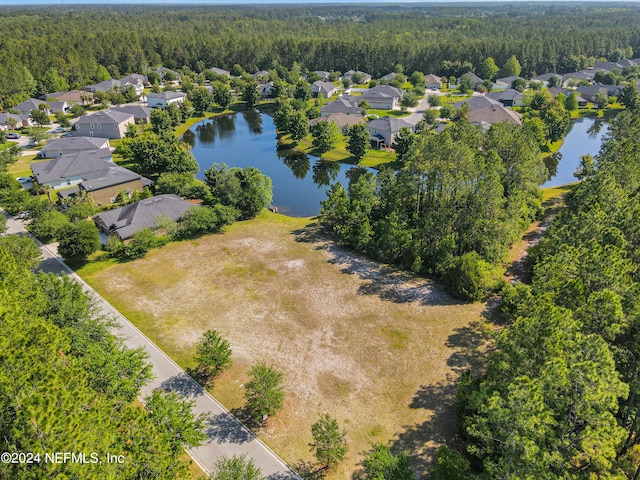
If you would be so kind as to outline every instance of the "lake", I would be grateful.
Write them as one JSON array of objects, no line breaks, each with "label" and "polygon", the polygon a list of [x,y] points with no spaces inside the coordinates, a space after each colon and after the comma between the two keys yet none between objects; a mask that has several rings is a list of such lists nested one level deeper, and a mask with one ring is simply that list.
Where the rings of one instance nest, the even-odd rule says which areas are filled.
[{"label": "lake", "polygon": [[608,132],[608,123],[602,119],[586,118],[572,121],[572,126],[561,147],[558,151],[562,156],[557,166],[557,173],[548,181],[542,185],[543,188],[563,185],[578,181],[573,175],[580,163],[580,157],[587,154],[594,156],[599,153],[602,142],[602,137]]},{"label": "lake", "polygon": [[230,167],[255,167],[271,178],[273,185],[273,205],[277,207],[279,213],[299,217],[310,217],[320,214],[320,202],[327,198],[326,191],[330,184],[340,181],[346,189],[348,183],[346,172],[354,166],[326,161],[289,149],[278,149],[275,126],[270,116],[253,111],[247,111],[240,113],[220,116],[204,120],[196,124],[183,135],[182,139],[191,145],[193,154],[201,167],[196,177],[204,180],[204,171],[210,168],[213,163],[226,164]]}]

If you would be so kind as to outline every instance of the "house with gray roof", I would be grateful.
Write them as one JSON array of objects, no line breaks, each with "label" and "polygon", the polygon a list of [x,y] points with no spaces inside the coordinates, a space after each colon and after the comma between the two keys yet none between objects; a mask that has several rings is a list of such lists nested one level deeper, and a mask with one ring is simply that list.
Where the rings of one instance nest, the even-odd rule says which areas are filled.
[{"label": "house with gray roof", "polygon": [[[24,101],[12,108],[21,113],[25,114],[29,114],[33,110],[38,110],[40,107],[40,105],[48,105],[48,103],[42,100],[32,98]],[[50,112],[49,107],[45,111],[49,114]]]},{"label": "house with gray roof", "polygon": [[107,138],[93,137],[62,137],[60,138],[47,140],[45,147],[40,150],[40,155],[47,158],[54,158],[62,155],[73,154],[83,151],[105,149],[109,149],[109,142]]},{"label": "house with gray roof", "polygon": [[115,202],[118,195],[122,190],[130,199],[135,191],[142,192],[144,188],[153,185],[152,181],[140,175],[125,168],[112,164],[105,168],[97,169],[84,175],[82,180],[79,184],[79,190],[85,192],[95,206],[102,206],[111,204]]},{"label": "house with gray roof", "polygon": [[111,149],[106,149],[83,151],[59,156],[51,160],[38,162],[32,162],[30,166],[33,176],[40,185],[48,185],[55,189],[69,187],[79,184],[83,179],[85,174],[98,170],[104,169],[114,165],[111,161],[112,157]]},{"label": "house with gray roof", "polygon": [[384,81],[388,83],[390,83],[395,79],[398,74],[396,72],[392,72],[390,73],[385,75],[379,78],[379,81]]},{"label": "house with gray roof", "polygon": [[269,72],[265,70],[260,70],[250,75],[257,81],[264,81],[268,79],[269,77]]},{"label": "house with gray roof", "polygon": [[592,82],[596,74],[597,70],[593,69],[585,69],[580,71],[568,73],[563,76],[563,86],[567,86],[572,80],[579,81],[583,81]]},{"label": "house with gray roof", "polygon": [[136,233],[146,228],[156,229],[158,225],[157,221],[158,217],[168,218],[174,221],[178,220],[191,208],[198,208],[177,196],[172,194],[164,194],[145,199],[110,211],[104,212],[96,216],[94,220],[99,229],[107,235],[116,235],[122,240],[126,240]]},{"label": "house with gray roof", "polygon": [[56,112],[67,113],[69,110],[69,104],[65,101],[49,101],[47,102],[50,108],[50,111],[55,113]]},{"label": "house with gray roof", "polygon": [[558,80],[558,84],[562,84],[563,76],[555,73],[546,73],[544,74],[538,75],[531,78],[530,81],[541,82],[544,86],[548,86],[549,82],[552,77],[556,77]]},{"label": "house with gray roof", "polygon": [[186,94],[181,92],[165,91],[158,93],[151,93],[147,94],[147,101],[148,107],[153,108],[166,108],[170,104],[181,104],[184,100],[186,98]]},{"label": "house with gray roof", "polygon": [[488,98],[499,101],[502,105],[506,107],[523,106],[524,104],[523,97],[522,93],[514,89],[505,89],[507,90],[489,93],[485,96]]},{"label": "house with gray roof", "polygon": [[358,74],[361,78],[361,84],[366,84],[370,82],[372,78],[371,75],[365,72],[359,71],[349,70],[342,75],[342,79],[347,79],[351,80],[354,74]]},{"label": "house with gray roof", "polygon": [[132,115],[136,124],[145,124],[149,123],[150,119],[151,109],[148,107],[137,105],[122,105],[124,106],[115,107],[110,110],[124,113]]},{"label": "house with gray roof", "polygon": [[12,122],[8,119],[13,119],[17,127],[28,127],[33,124],[29,114],[20,113],[18,114],[2,112],[0,115],[0,125],[8,125]]},{"label": "house with gray roof", "polygon": [[504,77],[496,79],[495,84],[496,86],[501,87],[510,87],[515,80],[525,80],[525,79],[519,76],[507,76],[509,77]]},{"label": "house with gray roof", "polygon": [[155,69],[156,73],[158,73],[163,81],[165,80],[165,75],[170,74],[177,81],[181,81],[181,75],[177,72],[173,70],[163,66],[160,66]]},{"label": "house with gray roof", "polygon": [[483,84],[483,79],[482,79],[473,73],[473,72],[470,71],[460,76],[457,80],[457,83],[459,86],[461,78],[465,76],[469,76],[472,80],[474,88],[476,88]]},{"label": "house with gray roof", "polygon": [[109,79],[102,82],[84,87],[82,89],[92,93],[100,91],[105,93],[115,88],[120,89],[121,87],[120,81],[116,79]]},{"label": "house with gray roof", "polygon": [[104,111],[99,111],[89,115],[84,115],[79,118],[73,126],[71,132],[73,136],[111,138],[115,139],[124,138],[128,125],[136,123],[132,114],[113,110],[106,110]]},{"label": "house with gray roof", "polygon": [[332,83],[319,80],[311,83],[311,91],[315,97],[321,96],[325,98],[329,98],[337,93],[338,88]]},{"label": "house with gray roof", "polygon": [[330,72],[326,71],[313,71],[312,73],[316,75],[323,81],[328,81],[331,74]]},{"label": "house with gray roof", "polygon": [[274,85],[275,84],[271,81],[267,82],[258,84],[258,91],[262,99],[272,97]]},{"label": "house with gray roof", "polygon": [[370,138],[373,145],[378,148],[388,147],[392,146],[396,136],[399,132],[401,128],[406,127],[412,132],[415,132],[415,124],[404,119],[394,117],[386,116],[379,119],[372,120],[367,123],[367,128],[370,134]]},{"label": "house with gray roof", "polygon": [[487,95],[488,96],[476,96],[463,100],[457,102],[453,104],[456,109],[460,108],[465,104],[469,105],[469,111],[477,110],[497,105],[502,105],[499,101],[494,99]]},{"label": "house with gray roof", "polygon": [[209,69],[209,70],[218,75],[224,76],[228,78],[230,77],[230,71],[225,70],[220,68],[214,67],[213,67]]},{"label": "house with gray roof", "polygon": [[375,109],[379,109],[390,110],[398,107],[403,97],[403,91],[390,85],[378,85],[365,91],[360,97],[361,101],[366,100],[371,107]]},{"label": "house with gray roof", "polygon": [[340,95],[336,100],[320,108],[321,117],[325,117],[332,114],[339,113],[351,115],[359,115],[363,112],[360,106],[361,97],[346,95]]},{"label": "house with gray roof", "polygon": [[362,115],[358,114],[333,113],[328,115],[315,118],[310,120],[309,124],[312,125],[321,121],[326,121],[330,123],[334,123],[342,130],[348,127],[361,123],[365,123],[365,119]]},{"label": "house with gray roof", "polygon": [[580,86],[576,88],[576,94],[578,94],[586,100],[590,102],[594,102],[597,94],[601,93],[607,96],[607,98],[610,96],[617,96],[621,90],[619,86],[611,85],[594,85],[592,86]]}]

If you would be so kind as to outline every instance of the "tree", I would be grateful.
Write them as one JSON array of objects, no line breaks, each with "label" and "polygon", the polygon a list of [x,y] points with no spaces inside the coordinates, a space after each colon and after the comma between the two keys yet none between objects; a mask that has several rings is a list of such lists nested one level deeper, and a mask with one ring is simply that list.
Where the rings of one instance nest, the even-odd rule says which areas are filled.
[{"label": "tree", "polygon": [[313,442],[309,444],[310,448],[314,452],[318,462],[326,468],[330,469],[342,461],[346,455],[347,451],[346,432],[340,430],[337,421],[328,414],[323,414],[311,427]]},{"label": "tree", "polygon": [[232,352],[228,341],[220,336],[216,330],[206,330],[203,334],[199,342],[196,347],[196,354],[194,358],[197,364],[196,370],[206,383],[211,379],[230,367],[232,362],[231,358]]},{"label": "tree", "polygon": [[618,99],[620,103],[624,105],[627,109],[632,110],[637,110],[639,103],[638,97],[639,98],[637,86],[632,83],[628,83],[622,90],[620,94]]},{"label": "tree", "polygon": [[433,476],[434,480],[466,480],[471,478],[471,469],[469,461],[461,454],[445,446],[441,446],[436,453],[436,459],[433,471]]},{"label": "tree", "polygon": [[[35,268],[40,264],[41,254],[40,248],[37,245],[30,237],[19,235],[8,235],[0,238],[0,248],[4,248],[7,253],[13,256],[18,264],[30,270]],[[0,227],[6,225],[0,219]],[[0,215],[4,221],[5,220],[4,215]],[[2,233],[2,228],[0,228],[0,233]]]},{"label": "tree", "polygon": [[310,128],[311,133],[313,137],[312,144],[316,151],[321,154],[326,152],[333,148],[333,147],[340,137],[340,131],[337,125],[333,122],[329,122],[322,120],[313,124]]},{"label": "tree", "polygon": [[212,96],[207,89],[203,88],[194,88],[190,93],[190,99],[192,103],[195,110],[201,114],[210,109],[212,101]]},{"label": "tree", "polygon": [[511,84],[511,88],[512,88],[520,92],[522,92],[526,89],[527,85],[527,83],[526,79],[521,78],[517,78],[516,80],[515,78]]},{"label": "tree", "polygon": [[414,88],[419,88],[423,90],[426,88],[426,82],[425,75],[421,72],[418,71],[414,71],[409,78],[409,82],[413,85]]},{"label": "tree", "polygon": [[311,89],[309,83],[304,80],[300,79],[296,84],[294,90],[294,98],[305,101],[309,100],[311,97]]},{"label": "tree", "polygon": [[207,437],[204,431],[206,417],[203,413],[195,417],[191,410],[195,402],[184,399],[174,392],[165,393],[155,389],[151,395],[145,398],[145,403],[151,422],[158,427],[162,434],[167,436],[174,454],[180,453],[183,448],[191,448],[199,446]]},{"label": "tree", "polygon": [[562,80],[560,76],[554,75],[550,77],[547,83],[550,88],[560,86],[561,80]]},{"label": "tree", "polygon": [[257,82],[249,82],[245,87],[242,94],[242,99],[246,104],[248,108],[253,108],[257,105],[260,98],[260,94],[258,91],[258,86]]},{"label": "tree", "polygon": [[178,237],[183,239],[196,237],[208,233],[219,233],[224,225],[230,225],[235,219],[236,212],[233,208],[217,204],[210,206],[194,207],[188,210],[178,223],[178,228],[176,234]]},{"label": "tree", "polygon": [[483,79],[486,80],[494,81],[499,70],[499,68],[496,64],[494,59],[492,57],[488,57],[483,61],[478,70],[478,76]]},{"label": "tree", "polygon": [[309,121],[304,112],[296,111],[292,112],[288,120],[288,127],[287,129],[291,136],[291,139],[295,141],[299,141],[306,137],[309,132]]},{"label": "tree", "polygon": [[608,97],[606,92],[601,91],[597,93],[594,97],[594,103],[598,109],[603,109],[607,107],[608,103]]},{"label": "tree", "polygon": [[70,224],[68,217],[56,210],[50,209],[36,215],[26,229],[43,243],[48,243],[55,239],[61,239],[62,235],[62,231]]},{"label": "tree", "polygon": [[502,77],[519,76],[521,72],[521,67],[519,62],[515,55],[512,55],[505,63],[500,71],[500,76]]},{"label": "tree", "polygon": [[565,104],[564,104],[567,111],[574,111],[578,109],[578,103],[577,98],[575,94],[575,92],[571,91],[565,100]]},{"label": "tree", "polygon": [[370,135],[368,130],[364,124],[357,124],[350,127],[348,131],[347,151],[353,155],[358,161],[365,155],[369,147],[370,141]]},{"label": "tree", "polygon": [[413,92],[411,91],[404,93],[401,103],[402,106],[407,107],[415,107],[418,105],[419,101],[418,96]]},{"label": "tree", "polygon": [[95,252],[100,246],[100,237],[97,229],[94,223],[90,221],[81,221],[67,225],[60,234],[58,252],[65,258],[83,258]]},{"label": "tree", "polygon": [[411,147],[415,142],[415,135],[406,127],[402,127],[399,132],[396,136],[394,140],[393,147],[396,152],[398,160],[402,161],[409,151]]},{"label": "tree", "polygon": [[223,457],[218,460],[213,467],[213,471],[209,477],[209,480],[264,480],[260,470],[252,459],[247,459],[245,455],[237,456],[235,455],[231,457]]},{"label": "tree", "polygon": [[411,468],[411,462],[409,457],[402,453],[394,455],[389,448],[380,444],[375,444],[363,461],[366,480],[414,480],[415,476]]},{"label": "tree", "polygon": [[432,107],[436,107],[441,105],[441,99],[439,95],[431,94],[433,95],[429,95],[428,100],[429,105]]},{"label": "tree", "polygon": [[170,131],[172,127],[172,121],[170,116],[168,112],[164,110],[160,109],[152,109],[150,116],[150,122],[152,126],[153,133],[159,134]]},{"label": "tree", "polygon": [[229,107],[233,100],[233,96],[230,89],[228,85],[221,82],[216,82],[212,85],[213,91],[213,101],[225,110]]},{"label": "tree", "polygon": [[268,366],[264,363],[258,363],[250,370],[249,375],[252,379],[245,384],[246,410],[255,422],[260,421],[270,415],[274,415],[282,408],[284,399],[284,391],[282,386],[283,374]]},{"label": "tree", "polygon": [[460,76],[459,84],[459,88],[461,93],[467,94],[473,91],[474,87],[474,83],[472,77],[468,74],[464,74],[461,78]]},{"label": "tree", "polygon": [[50,120],[46,112],[42,110],[38,109],[36,110],[31,110],[30,115],[34,122],[40,126],[44,125],[48,125],[50,124]]}]

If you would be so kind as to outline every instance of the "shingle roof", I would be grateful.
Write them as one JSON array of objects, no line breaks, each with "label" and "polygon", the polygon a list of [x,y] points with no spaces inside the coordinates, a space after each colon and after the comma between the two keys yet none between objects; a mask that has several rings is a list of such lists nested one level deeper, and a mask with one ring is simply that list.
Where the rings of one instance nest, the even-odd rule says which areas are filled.
[{"label": "shingle roof", "polygon": [[152,185],[151,181],[140,175],[125,168],[112,164],[100,169],[90,172],[83,176],[84,180],[80,184],[81,188],[89,192],[102,189],[107,187],[121,184],[141,179],[143,186]]},{"label": "shingle roof", "polygon": [[478,123],[485,122],[491,124],[506,121],[521,126],[522,122],[519,114],[499,104],[494,106],[484,108],[468,112],[468,118],[471,123],[480,124]]},{"label": "shingle roof", "polygon": [[111,158],[111,151],[108,149],[83,151],[72,154],[63,155],[49,161],[31,163],[31,169],[38,183],[43,184],[59,181],[65,178],[81,176],[93,171],[108,168],[114,164],[108,160]]},{"label": "shingle roof", "polygon": [[394,133],[399,132],[402,127],[406,127],[412,129],[415,127],[415,124],[409,122],[401,118],[386,116],[379,119],[372,120],[367,123],[367,128],[372,129]]},{"label": "shingle roof", "polygon": [[98,122],[112,122],[118,124],[133,120],[133,116],[132,114],[114,110],[107,110],[105,111],[99,111],[90,115],[84,115],[80,117],[77,121],[75,125],[88,124]]},{"label": "shingle roof", "polygon": [[442,78],[436,75],[433,74],[429,74],[425,76],[425,80],[426,84],[442,83]]},{"label": "shingle roof", "polygon": [[496,105],[501,105],[499,101],[487,96],[475,96],[470,98],[454,103],[454,108],[461,108],[464,103],[469,104],[469,111],[477,110],[489,107]]},{"label": "shingle roof", "polygon": [[532,81],[539,81],[548,82],[552,77],[556,77],[561,80],[562,80],[562,75],[557,74],[553,73],[546,73],[531,78]]},{"label": "shingle roof", "polygon": [[150,118],[151,108],[137,105],[125,105],[115,108],[113,108],[112,111],[126,113],[134,116],[134,119],[140,119],[144,118],[146,119]]},{"label": "shingle roof", "polygon": [[170,194],[164,194],[129,204],[124,207],[105,212],[96,217],[96,222],[103,225],[106,229],[110,229],[119,236],[123,240],[129,238],[137,232],[146,228],[154,228],[157,226],[156,217],[160,216],[167,217],[175,221],[184,215],[193,206],[176,195]]},{"label": "shingle roof", "polygon": [[71,150],[95,150],[103,147],[106,143],[107,146],[109,141],[103,138],[89,137],[61,137],[63,138],[52,140],[48,140],[45,147],[42,149],[43,151],[52,150],[60,151]]},{"label": "shingle roof", "polygon": [[147,99],[150,98],[154,98],[168,100],[179,98],[185,98],[186,96],[187,95],[181,92],[165,91],[164,92],[156,93],[151,93],[147,94]]},{"label": "shingle roof", "polygon": [[15,106],[14,109],[23,113],[29,113],[33,110],[38,110],[39,105],[48,103],[45,101],[33,98],[30,98]]},{"label": "shingle roof", "polygon": [[346,126],[350,126],[361,123],[366,122],[363,116],[359,114],[332,113],[327,116],[323,117],[318,117],[310,120],[310,126],[321,121],[325,121],[335,123],[338,127],[342,128]]},{"label": "shingle roof", "polygon": [[378,85],[370,89],[369,89],[362,94],[360,98],[366,100],[374,100],[396,98],[401,99],[404,93],[399,89],[389,85]]},{"label": "shingle roof", "polygon": [[327,94],[337,89],[336,88],[332,83],[319,80],[312,83],[313,86],[315,86],[318,92]]},{"label": "shingle roof", "polygon": [[518,100],[523,98],[523,94],[515,89],[508,89],[501,92],[496,92],[489,93],[485,96],[494,100]]},{"label": "shingle roof", "polygon": [[347,95],[342,95],[332,102],[320,108],[323,115],[334,113],[357,114],[361,113],[362,109],[359,105],[360,97],[353,96]]},{"label": "shingle roof", "polygon": [[209,69],[209,70],[219,75],[229,76],[230,74],[230,72],[221,68],[213,67]]}]

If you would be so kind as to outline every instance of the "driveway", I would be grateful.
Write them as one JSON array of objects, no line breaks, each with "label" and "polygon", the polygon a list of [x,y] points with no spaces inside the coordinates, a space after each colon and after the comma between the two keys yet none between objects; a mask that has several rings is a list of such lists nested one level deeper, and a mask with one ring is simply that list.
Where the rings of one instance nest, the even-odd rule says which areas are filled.
[{"label": "driveway", "polygon": [[[142,389],[140,396],[141,400],[155,389],[169,389],[195,402],[193,409],[194,414],[205,414],[208,418],[206,431],[208,438],[202,446],[187,451],[204,472],[209,473],[217,460],[224,456],[241,455],[246,454],[247,458],[251,458],[262,471],[263,476],[270,480],[300,480],[299,476],[281,459],[216,400],[189,376],[176,363],[120,313],[68,267],[57,253],[56,244],[43,245],[38,242],[43,256],[39,270],[60,275],[67,275],[82,285],[84,290],[95,299],[99,312],[115,319],[118,329],[115,333],[122,337],[129,348],[142,347],[148,354],[155,378]],[[7,218],[7,234],[28,234],[21,223],[8,216],[5,211],[1,211]]]}]

